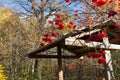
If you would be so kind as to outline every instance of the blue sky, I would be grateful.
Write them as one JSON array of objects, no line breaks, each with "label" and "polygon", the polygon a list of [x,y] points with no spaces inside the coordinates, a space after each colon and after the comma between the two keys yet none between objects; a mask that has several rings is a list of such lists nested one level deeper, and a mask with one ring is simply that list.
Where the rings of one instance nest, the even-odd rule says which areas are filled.
[{"label": "blue sky", "polygon": [[[22,12],[20,11],[25,12],[27,11],[23,10],[23,8],[18,4],[13,1],[15,0],[0,0],[2,3],[0,3],[0,5],[4,6],[8,8],[10,8],[14,11],[17,12],[15,11]],[[81,7],[81,3],[77,4],[79,5],[74,6],[76,3],[77,2],[73,3],[66,8],[66,10],[82,10],[80,7]],[[21,1],[28,1],[26,0],[18,0]],[[63,4],[66,5],[67,5],[67,3]],[[74,12],[75,11],[73,11],[73,12]]]},{"label": "blue sky", "polygon": [[[9,8],[16,8],[14,7],[18,8],[22,8],[16,3],[14,3],[14,0],[0,0],[0,2],[3,2],[1,3],[0,4],[1,5],[2,5]],[[72,2],[73,5],[70,5],[69,8],[73,9],[80,8],[81,5],[77,5],[76,7],[72,6],[76,3],[73,4]],[[20,0],[23,1],[28,1],[26,0]]]},{"label": "blue sky", "polygon": [[4,6],[9,8],[17,6],[16,5],[16,4],[12,2],[15,0],[0,0],[2,3],[0,3],[1,6]]}]

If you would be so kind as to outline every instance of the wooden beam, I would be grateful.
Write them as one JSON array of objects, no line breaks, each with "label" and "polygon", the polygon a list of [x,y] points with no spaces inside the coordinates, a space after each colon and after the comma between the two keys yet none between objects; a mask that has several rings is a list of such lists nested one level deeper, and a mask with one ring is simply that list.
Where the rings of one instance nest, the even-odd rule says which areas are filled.
[{"label": "wooden beam", "polygon": [[84,32],[75,36],[76,38],[77,36],[77,40],[78,39],[82,37],[89,36],[90,35],[98,32],[102,30],[100,29],[94,29],[87,32]]},{"label": "wooden beam", "polygon": [[[30,58],[58,58],[58,55],[48,55],[42,54],[38,54],[33,56],[27,56]],[[65,58],[68,59],[69,58],[74,59],[79,58],[79,56],[69,55],[62,55],[61,58]]]},{"label": "wooden beam", "polygon": [[76,46],[80,46],[93,47],[106,49],[111,50],[116,50],[120,49],[120,45],[114,44],[108,44],[109,48],[108,46],[107,48],[104,42],[94,42],[96,41],[92,42],[86,42],[83,40],[73,40],[73,41],[68,39],[66,40],[65,41],[65,45],[71,45]]},{"label": "wooden beam", "polygon": [[[76,46],[71,46],[73,45],[69,46],[71,45],[66,45],[61,47],[64,49],[65,49],[79,57],[86,55],[86,53],[91,52],[97,50],[94,48],[89,48],[85,46],[80,46],[82,47]],[[71,49],[71,47],[76,47],[78,48]]]},{"label": "wooden beam", "polygon": [[75,46],[71,46],[67,45],[63,47],[61,48],[63,48],[74,54],[79,57],[86,55],[88,52],[93,52],[97,50],[97,51],[101,49],[99,48],[92,47],[92,48],[84,46],[74,49],[70,49],[70,47],[77,47]]},{"label": "wooden beam", "polygon": [[111,42],[109,43],[120,44],[120,39],[114,38],[109,41]]},{"label": "wooden beam", "polygon": [[119,33],[120,32],[120,28],[116,28],[112,29],[113,31]]}]

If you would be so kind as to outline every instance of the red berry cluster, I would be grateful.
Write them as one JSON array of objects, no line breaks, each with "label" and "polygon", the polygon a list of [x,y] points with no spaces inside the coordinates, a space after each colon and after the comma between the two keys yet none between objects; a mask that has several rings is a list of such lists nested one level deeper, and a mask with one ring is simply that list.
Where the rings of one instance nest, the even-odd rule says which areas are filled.
[{"label": "red berry cluster", "polygon": [[94,58],[98,59],[98,63],[101,64],[105,64],[106,63],[106,59],[102,58],[104,57],[101,57],[107,53],[103,50],[99,50],[98,52],[89,52],[87,55],[88,58],[91,58],[96,59]]},{"label": "red berry cluster", "polygon": [[68,28],[72,29],[76,29],[76,26],[72,21],[68,23],[67,26]]},{"label": "red berry cluster", "polygon": [[40,46],[44,46],[46,42],[47,43],[50,43],[54,41],[55,40],[53,39],[58,37],[58,34],[55,32],[53,32],[49,34],[48,33],[44,34],[44,36],[42,40],[42,44],[41,42]]},{"label": "red berry cluster", "polygon": [[114,22],[114,27],[116,28],[120,28],[120,24],[116,22]]},{"label": "red berry cluster", "polygon": [[62,15],[57,13],[55,16],[55,20],[51,21],[48,22],[53,25],[53,24],[57,25],[57,29],[62,30],[64,30],[65,27],[64,27],[62,19]]},{"label": "red berry cluster", "polygon": [[92,0],[92,1],[96,6],[101,7],[108,3],[112,4],[114,0]]},{"label": "red berry cluster", "polygon": [[102,33],[98,33],[97,35],[92,35],[87,39],[90,41],[100,41],[107,36],[106,33],[106,31],[102,31]]},{"label": "red berry cluster", "polygon": [[67,2],[65,3],[70,3],[70,0],[64,0]]},{"label": "red berry cluster", "polygon": [[115,11],[111,10],[110,12],[109,10],[108,17],[109,19],[112,15],[113,17],[118,13]]},{"label": "red berry cluster", "polygon": [[106,59],[104,58],[99,58],[98,61],[99,64],[105,64],[106,63]]},{"label": "red berry cluster", "polygon": [[113,3],[114,0],[110,0],[109,3]]},{"label": "red berry cluster", "polygon": [[96,5],[100,7],[106,4],[107,2],[107,0],[92,0],[92,2]]},{"label": "red berry cluster", "polygon": [[83,20],[85,21],[84,22],[88,24],[90,26],[92,26],[94,23],[94,21],[88,18],[87,18]]},{"label": "red berry cluster", "polygon": [[78,10],[75,10],[75,14],[73,15],[77,18],[80,18],[79,13],[78,15]]},{"label": "red berry cluster", "polygon": [[62,19],[62,15],[60,14],[56,14],[55,26],[56,25],[57,25],[59,30],[64,30],[65,27],[64,27]]},{"label": "red berry cluster", "polygon": [[[58,35],[54,30],[52,33],[48,33],[44,34],[44,36],[42,40],[42,43],[39,45],[44,46],[45,44],[46,43],[50,43],[54,41],[54,39],[58,37]],[[63,26],[62,21],[61,14],[56,14],[55,18],[56,16],[55,20],[51,21],[48,22],[52,25],[54,24],[57,25],[57,29],[62,30],[64,29],[64,24]]]},{"label": "red berry cluster", "polygon": [[72,70],[72,66],[74,66],[74,63],[71,61],[70,61],[67,66],[67,70],[69,71]]},{"label": "red berry cluster", "polygon": [[[60,14],[56,14],[56,16],[55,20],[51,21],[48,22],[53,25],[53,24],[57,25],[57,29],[62,30],[66,29],[65,28],[65,25],[63,24],[62,15]],[[68,28],[72,29],[76,29],[76,26],[71,20],[67,25]]]}]

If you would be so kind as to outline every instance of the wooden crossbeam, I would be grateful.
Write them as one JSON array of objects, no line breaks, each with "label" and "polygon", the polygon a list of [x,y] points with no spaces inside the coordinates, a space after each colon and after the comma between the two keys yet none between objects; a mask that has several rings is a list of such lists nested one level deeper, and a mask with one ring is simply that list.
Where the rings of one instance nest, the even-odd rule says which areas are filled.
[{"label": "wooden crossbeam", "polygon": [[98,48],[90,48],[85,46],[83,47],[84,46],[81,47],[77,46],[79,48],[71,49],[71,47],[77,47],[75,46],[65,45],[66,46],[62,46],[62,48],[68,50],[70,52],[71,52],[76,55],[80,57],[85,55],[89,52],[93,52],[97,50],[101,50]]},{"label": "wooden crossbeam", "polygon": [[116,32],[108,28],[107,31],[109,34],[115,37],[118,35]]},{"label": "wooden crossbeam", "polygon": [[114,38],[109,41],[111,42],[109,43],[120,44],[120,39]]},{"label": "wooden crossbeam", "polygon": [[76,46],[80,46],[93,47],[106,49],[111,50],[116,50],[120,49],[120,45],[114,44],[108,44],[109,47],[106,47],[105,43],[101,42],[86,42],[83,40],[75,40],[69,39],[71,40],[67,39],[65,41],[65,45],[71,45]]},{"label": "wooden crossbeam", "polygon": [[116,28],[112,29],[113,31],[119,33],[120,32],[120,28]]},{"label": "wooden crossbeam", "polygon": [[101,29],[93,29],[93,30],[86,32],[84,32],[78,35],[75,36],[79,38],[86,36],[88,36],[94,33],[101,31]]},{"label": "wooden crossbeam", "polygon": [[[58,58],[60,56],[56,55],[50,55],[40,54],[36,54],[38,55],[27,56],[30,58]],[[79,58],[79,56],[69,55],[62,55],[61,58],[69,58],[74,59]]]}]

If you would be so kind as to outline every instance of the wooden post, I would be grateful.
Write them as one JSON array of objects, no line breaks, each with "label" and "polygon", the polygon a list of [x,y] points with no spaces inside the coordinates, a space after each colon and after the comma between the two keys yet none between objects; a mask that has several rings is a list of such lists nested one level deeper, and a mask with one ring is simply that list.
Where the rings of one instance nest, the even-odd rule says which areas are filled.
[{"label": "wooden post", "polygon": [[[106,59],[106,63],[105,67],[107,75],[106,80],[116,80],[114,76],[112,64],[112,62],[110,50],[106,50],[105,59]],[[108,38],[104,38],[103,41],[103,42],[107,49],[109,46],[109,42]]]},{"label": "wooden post", "polygon": [[61,47],[59,46],[57,46],[58,56],[58,80],[63,80],[63,73],[62,64],[62,60]]},{"label": "wooden post", "polygon": [[106,50],[106,56],[105,54],[106,61],[106,65],[105,66],[107,75],[107,79],[105,80],[116,80],[114,76],[112,64],[111,54],[109,50]]}]

